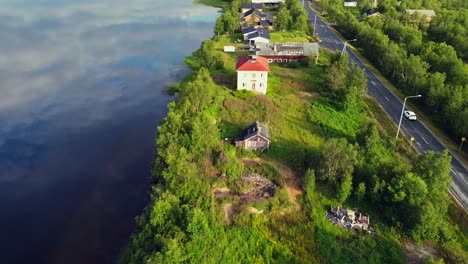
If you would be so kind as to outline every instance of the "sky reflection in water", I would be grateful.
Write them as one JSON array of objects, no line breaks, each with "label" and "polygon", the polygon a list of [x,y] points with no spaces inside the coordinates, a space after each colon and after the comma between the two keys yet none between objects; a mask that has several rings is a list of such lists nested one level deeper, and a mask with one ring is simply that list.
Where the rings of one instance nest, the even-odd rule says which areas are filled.
[{"label": "sky reflection in water", "polygon": [[190,1],[148,0],[123,1],[119,0],[86,1],[30,0],[0,0],[0,138],[0,248],[0,259],[13,263],[31,260],[43,262],[94,263],[112,262],[132,230],[133,217],[140,211],[146,200],[151,160],[154,149],[154,132],[158,121],[164,116],[169,98],[164,91],[166,86],[179,80],[187,71],[182,59],[200,46],[201,41],[211,36],[217,9],[195,5]]}]

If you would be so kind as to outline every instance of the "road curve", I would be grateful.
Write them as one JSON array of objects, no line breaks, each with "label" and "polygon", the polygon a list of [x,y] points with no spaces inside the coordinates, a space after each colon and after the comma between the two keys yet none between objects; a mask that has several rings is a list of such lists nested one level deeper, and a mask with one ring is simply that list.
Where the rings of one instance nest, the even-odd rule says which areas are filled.
[{"label": "road curve", "polygon": [[[400,117],[403,104],[402,100],[398,97],[388,88],[382,82],[361,60],[351,49],[346,49],[349,54],[350,61],[354,63],[364,70],[368,81],[367,86],[369,94],[377,101],[396,124],[398,124]],[[447,149],[429,129],[421,121],[409,121],[403,118],[401,126],[401,131],[408,139],[411,137],[415,138],[414,145],[419,153],[424,153],[430,150],[439,153]],[[451,175],[453,179],[453,183],[450,192],[460,203],[467,211],[468,207],[468,169],[454,156],[449,152],[452,157],[451,168]],[[321,41],[321,47],[333,50],[342,50],[345,42],[332,30],[328,26],[319,16],[317,16],[315,29]],[[308,13],[309,20],[314,22],[316,14],[307,4],[305,8]],[[419,100],[416,97],[409,100]]]}]

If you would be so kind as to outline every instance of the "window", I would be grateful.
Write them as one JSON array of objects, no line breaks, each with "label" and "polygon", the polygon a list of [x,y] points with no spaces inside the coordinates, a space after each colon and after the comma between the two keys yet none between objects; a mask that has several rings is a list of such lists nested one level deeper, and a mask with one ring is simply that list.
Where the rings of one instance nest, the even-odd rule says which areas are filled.
[{"label": "window", "polygon": [[263,73],[262,74],[261,72],[260,77],[263,77]]},{"label": "window", "polygon": [[282,61],[282,59],[278,59],[277,62],[281,63]]},{"label": "window", "polygon": [[268,63],[272,63],[274,61],[272,59],[268,59]]},{"label": "window", "polygon": [[250,141],[250,146],[252,147],[256,147],[256,142],[254,141]]},{"label": "window", "polygon": [[242,83],[242,87],[245,87],[246,86],[245,83]]},{"label": "window", "polygon": [[262,87],[262,83],[260,83],[260,87]]}]

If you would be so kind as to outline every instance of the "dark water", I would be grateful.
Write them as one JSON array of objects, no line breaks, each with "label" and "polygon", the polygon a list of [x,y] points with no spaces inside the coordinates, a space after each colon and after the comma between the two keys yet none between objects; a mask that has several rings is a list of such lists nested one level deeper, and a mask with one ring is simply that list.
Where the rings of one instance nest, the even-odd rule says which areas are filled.
[{"label": "dark water", "polygon": [[166,105],[172,99],[164,93],[166,86],[180,80],[187,71],[182,59],[200,46],[201,41],[211,36],[217,9],[193,4],[190,0],[175,1],[165,0],[79,0],[0,0],[0,263],[113,263],[134,228],[134,216],[140,212],[149,198],[150,167],[154,149],[154,134],[156,126],[166,113]]}]

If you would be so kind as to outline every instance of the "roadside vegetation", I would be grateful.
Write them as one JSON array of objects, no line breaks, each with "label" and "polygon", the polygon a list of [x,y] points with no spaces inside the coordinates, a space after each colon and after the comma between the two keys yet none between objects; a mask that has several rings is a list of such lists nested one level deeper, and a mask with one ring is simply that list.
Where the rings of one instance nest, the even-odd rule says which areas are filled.
[{"label": "roadside vegetation", "polygon": [[[458,226],[452,219],[460,215],[449,210],[451,202],[447,189],[452,180],[449,176],[450,158],[447,153],[416,156],[409,146],[395,143],[388,135],[394,133],[394,127],[377,121],[373,116],[386,116],[366,94],[366,79],[362,70],[349,64],[348,56],[321,50],[317,65],[313,60],[280,65],[270,64],[267,96],[236,90],[235,58],[249,52],[222,53],[224,45],[242,46],[235,42],[240,36],[223,27],[222,31],[215,28],[215,37],[206,41],[186,61],[194,72],[173,88],[179,99],[169,104],[169,114],[158,128],[156,143],[159,150],[152,171],[154,182],[151,193],[151,202],[137,219],[138,229],[120,258],[121,263],[403,263],[407,260],[401,249],[408,240],[439,245],[434,259],[442,258],[449,263],[462,263],[467,260],[466,226]],[[377,235],[361,234],[338,227],[325,218],[327,209],[340,203],[349,208],[358,208],[369,213]],[[236,148],[226,140],[235,137],[246,125],[259,120],[271,129],[271,147],[263,152],[249,152]],[[289,28],[274,33],[276,38],[287,41],[298,38],[310,39],[305,29]],[[275,188],[269,189],[268,198],[253,198],[259,191],[252,182],[253,178]],[[238,17],[239,2],[233,1],[224,14],[230,10]],[[290,12],[296,0],[289,0],[279,10],[286,8]]]},{"label": "roadside vegetation", "polygon": [[[424,99],[420,102],[412,102],[420,105],[421,109],[447,133],[459,143],[460,138],[468,135],[468,66],[467,62],[468,46],[468,8],[465,1],[402,1],[399,6],[396,1],[383,1],[374,11],[379,11],[381,15],[370,16],[360,15],[361,21],[356,18],[356,14],[343,7],[342,0],[321,1],[321,7],[330,21],[336,22],[338,30],[347,38],[357,38],[356,44],[367,58],[406,95],[422,94]],[[402,12],[406,9],[435,9],[436,15],[429,24],[426,17],[417,13],[411,16]],[[360,10],[367,10],[372,6],[368,1],[359,1]]]}]

